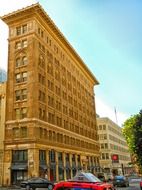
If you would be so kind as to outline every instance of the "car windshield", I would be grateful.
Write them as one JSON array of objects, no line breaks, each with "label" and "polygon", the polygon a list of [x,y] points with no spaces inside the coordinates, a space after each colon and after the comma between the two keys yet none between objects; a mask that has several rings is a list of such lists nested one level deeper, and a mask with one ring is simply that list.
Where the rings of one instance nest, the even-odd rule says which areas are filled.
[{"label": "car windshield", "polygon": [[89,178],[91,182],[101,182],[101,180],[97,178],[97,177],[90,173],[88,173],[84,174],[88,177],[88,180]]},{"label": "car windshield", "polygon": [[91,173],[80,172],[76,174],[76,176],[72,177],[74,178],[70,180],[72,181],[76,181],[85,182],[101,182],[101,180],[99,179]]},{"label": "car windshield", "polygon": [[123,176],[116,176],[115,179],[120,180],[122,180],[126,178]]}]

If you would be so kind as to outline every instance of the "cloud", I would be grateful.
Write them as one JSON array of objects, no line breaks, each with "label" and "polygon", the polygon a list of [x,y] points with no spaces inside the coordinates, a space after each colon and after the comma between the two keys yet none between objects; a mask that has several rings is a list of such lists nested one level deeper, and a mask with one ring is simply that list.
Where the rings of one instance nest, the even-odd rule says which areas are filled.
[{"label": "cloud", "polygon": [[117,108],[113,107],[115,108],[113,108],[109,106],[100,99],[101,98],[95,97],[96,109],[96,113],[101,117],[107,117],[120,126],[122,126],[122,125],[126,119],[128,119],[129,116],[124,113],[117,111]]}]

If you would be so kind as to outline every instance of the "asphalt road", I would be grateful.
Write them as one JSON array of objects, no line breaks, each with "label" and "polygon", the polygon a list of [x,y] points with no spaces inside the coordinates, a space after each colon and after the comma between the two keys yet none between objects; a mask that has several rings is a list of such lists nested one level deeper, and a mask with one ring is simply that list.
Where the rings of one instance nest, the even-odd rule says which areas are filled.
[{"label": "asphalt road", "polygon": [[117,187],[116,190],[140,190],[139,183],[132,183],[132,185],[131,183],[129,187]]}]

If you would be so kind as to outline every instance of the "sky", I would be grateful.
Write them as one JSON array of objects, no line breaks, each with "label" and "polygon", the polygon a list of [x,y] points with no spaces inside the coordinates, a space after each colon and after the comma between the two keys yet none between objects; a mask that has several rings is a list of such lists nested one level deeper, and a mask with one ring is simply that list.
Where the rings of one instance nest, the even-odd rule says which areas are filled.
[{"label": "sky", "polygon": [[[108,117],[119,125],[122,126],[125,120],[131,116],[138,113],[141,109],[141,104],[142,90],[141,86],[142,76],[142,23],[141,25],[142,17],[142,0],[72,0],[19,0],[21,1],[13,0],[5,0],[0,8],[0,16],[21,8],[25,7],[34,3],[39,2],[66,38],[83,60],[87,66],[96,77],[100,84],[95,86],[96,108],[97,113],[102,117]],[[0,67],[7,70],[7,48],[8,28],[0,19]]]}]

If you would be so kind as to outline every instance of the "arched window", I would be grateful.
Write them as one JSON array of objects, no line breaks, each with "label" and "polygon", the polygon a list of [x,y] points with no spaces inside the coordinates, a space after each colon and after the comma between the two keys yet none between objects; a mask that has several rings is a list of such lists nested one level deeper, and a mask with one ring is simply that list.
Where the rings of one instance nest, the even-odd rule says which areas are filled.
[{"label": "arched window", "polygon": [[21,63],[19,56],[16,60],[16,67],[19,67]]},{"label": "arched window", "polygon": [[27,57],[25,55],[22,59],[22,65],[26,65],[27,63]]}]

